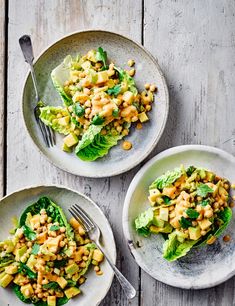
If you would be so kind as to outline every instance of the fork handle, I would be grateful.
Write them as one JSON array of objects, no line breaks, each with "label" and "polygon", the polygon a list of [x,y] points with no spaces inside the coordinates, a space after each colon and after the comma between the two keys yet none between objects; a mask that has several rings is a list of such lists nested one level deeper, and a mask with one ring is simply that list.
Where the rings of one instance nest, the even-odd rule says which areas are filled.
[{"label": "fork handle", "polygon": [[106,260],[107,260],[113,270],[115,275],[123,289],[128,299],[133,299],[136,295],[136,291],[134,287],[131,284],[124,276],[119,270],[112,262],[108,255],[107,256],[106,252],[100,244],[99,242],[96,242],[96,244],[98,247],[102,252],[105,256]]}]

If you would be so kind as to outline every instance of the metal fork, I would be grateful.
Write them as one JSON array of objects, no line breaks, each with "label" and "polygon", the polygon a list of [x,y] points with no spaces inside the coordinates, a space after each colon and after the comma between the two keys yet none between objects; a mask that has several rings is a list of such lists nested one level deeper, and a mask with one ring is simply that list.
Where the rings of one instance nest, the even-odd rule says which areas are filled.
[{"label": "metal fork", "polygon": [[100,243],[100,237],[101,233],[99,228],[97,224],[92,220],[91,219],[83,209],[76,204],[75,204],[70,207],[69,211],[75,219],[77,219],[83,226],[86,232],[88,233],[89,237],[96,245],[102,252],[105,256],[106,259],[110,265],[114,272],[127,297],[129,299],[130,299],[134,298],[136,294],[136,290],[117,268],[113,263]]},{"label": "metal fork", "polygon": [[26,62],[29,64],[31,73],[36,96],[37,105],[34,108],[34,115],[43,137],[45,143],[47,147],[50,147],[55,145],[55,139],[53,130],[42,122],[39,117],[40,115],[40,107],[46,106],[45,105],[41,100],[39,95],[35,72],[34,70],[33,63],[34,58],[32,44],[31,39],[29,35],[24,35],[19,39],[19,43],[24,56]]}]

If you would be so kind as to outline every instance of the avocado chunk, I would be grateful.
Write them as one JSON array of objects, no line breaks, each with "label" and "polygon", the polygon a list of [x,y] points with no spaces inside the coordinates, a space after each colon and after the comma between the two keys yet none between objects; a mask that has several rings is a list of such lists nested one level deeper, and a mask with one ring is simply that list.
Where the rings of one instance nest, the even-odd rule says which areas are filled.
[{"label": "avocado chunk", "polygon": [[31,270],[35,272],[34,268],[37,262],[37,259],[34,258],[36,257],[32,254],[31,254],[26,264]]},{"label": "avocado chunk", "polygon": [[22,256],[27,252],[27,246],[25,245],[19,249],[16,250],[15,260],[18,261],[20,261]]},{"label": "avocado chunk", "polygon": [[73,133],[71,133],[64,138],[64,142],[66,145],[66,146],[70,148],[71,147],[77,144],[78,142],[78,137]]},{"label": "avocado chunk", "polygon": [[58,277],[57,280],[57,282],[62,289],[64,289],[66,286],[68,282],[67,281],[64,277]]},{"label": "avocado chunk", "polygon": [[0,286],[4,288],[8,286],[10,284],[14,277],[12,275],[8,274],[5,272],[4,272],[0,274]]},{"label": "avocado chunk", "polygon": [[146,113],[144,112],[143,112],[139,114],[138,117],[141,123],[142,122],[143,123],[149,120],[149,119]]},{"label": "avocado chunk", "polygon": [[190,227],[188,228],[189,232],[189,236],[191,240],[198,240],[201,236],[201,232],[200,227]]},{"label": "avocado chunk", "polygon": [[71,264],[65,268],[65,272],[68,274],[71,274],[72,275],[78,272],[79,271],[79,267],[76,263],[72,263],[74,264]]},{"label": "avocado chunk", "polygon": [[63,143],[62,148],[63,151],[69,153],[71,153],[72,152],[72,148],[67,146],[65,143]]},{"label": "avocado chunk", "polygon": [[18,272],[18,268],[17,265],[12,264],[12,265],[9,266],[5,268],[5,272],[8,274],[16,274]]},{"label": "avocado chunk", "polygon": [[64,117],[58,119],[58,124],[62,126],[67,126],[68,125],[70,121],[70,117],[68,116]]},{"label": "avocado chunk", "polygon": [[48,306],[56,306],[56,296],[48,296],[47,298],[47,302]]},{"label": "avocado chunk", "polygon": [[212,172],[206,171],[206,179],[211,182],[214,181],[215,177],[215,174]]},{"label": "avocado chunk", "polygon": [[200,169],[199,174],[201,178],[201,179],[205,179],[206,177],[206,171],[204,169]]},{"label": "avocado chunk", "polygon": [[108,81],[109,77],[107,71],[101,71],[97,73],[97,79],[96,84],[100,84],[105,82]]},{"label": "avocado chunk", "polygon": [[34,292],[31,284],[29,282],[29,284],[21,286],[20,290],[22,294],[23,294],[26,299],[31,297],[32,296]]},{"label": "avocado chunk", "polygon": [[67,289],[64,291],[64,292],[67,298],[69,299],[79,294],[81,293],[79,292],[81,292],[79,288],[75,287],[71,287]]},{"label": "avocado chunk", "polygon": [[168,221],[168,213],[169,211],[167,207],[160,207],[159,214],[159,218],[164,221]]},{"label": "avocado chunk", "polygon": [[205,219],[201,221],[198,221],[199,225],[202,231],[203,230],[207,230],[210,226],[212,223],[207,219]]},{"label": "avocado chunk", "polygon": [[164,221],[162,219],[161,220],[159,216],[154,216],[153,219],[153,225],[155,225],[157,227],[163,228],[164,226]]}]

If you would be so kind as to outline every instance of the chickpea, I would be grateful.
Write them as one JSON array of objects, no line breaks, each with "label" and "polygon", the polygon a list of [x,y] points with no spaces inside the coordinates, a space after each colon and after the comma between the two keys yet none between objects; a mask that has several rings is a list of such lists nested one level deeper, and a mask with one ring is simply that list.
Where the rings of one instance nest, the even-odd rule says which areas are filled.
[{"label": "chickpea", "polygon": [[83,261],[78,265],[82,268],[85,268],[86,267],[86,263]]},{"label": "chickpea", "polygon": [[132,78],[135,74],[135,69],[132,69],[128,71],[128,73]]},{"label": "chickpea", "polygon": [[229,242],[231,239],[232,238],[228,235],[225,235],[223,238],[224,243],[225,242]]},{"label": "chickpea", "polygon": [[85,114],[88,115],[91,113],[91,107],[90,109],[89,107],[85,109]]},{"label": "chickpea", "polygon": [[95,266],[94,269],[95,272],[98,272],[100,270],[99,266]]},{"label": "chickpea", "polygon": [[80,285],[84,283],[86,279],[84,279],[86,278],[82,276],[81,278],[80,276],[80,279],[78,281]]},{"label": "chickpea", "polygon": [[130,67],[134,66],[135,62],[133,59],[130,59],[130,61],[129,59],[127,63],[129,67]]},{"label": "chickpea", "polygon": [[37,294],[38,298],[43,298],[43,293],[39,293]]},{"label": "chickpea", "polygon": [[192,221],[192,225],[195,226],[197,226],[197,221]]},{"label": "chickpea", "polygon": [[123,128],[121,126],[117,126],[116,129],[118,133],[122,133],[121,132]]},{"label": "chickpea", "polygon": [[150,91],[153,92],[157,91],[156,90],[156,85],[152,84],[150,87]]},{"label": "chickpea", "polygon": [[123,137],[124,136],[128,135],[128,133],[129,133],[127,129],[124,129],[122,132]]},{"label": "chickpea", "polygon": [[149,90],[150,86],[149,82],[148,84],[147,82],[144,86],[146,90]]},{"label": "chickpea", "polygon": [[85,250],[84,253],[84,255],[88,256],[89,255],[89,251],[87,250]]},{"label": "chickpea", "polygon": [[100,271],[96,272],[96,275],[103,275],[103,273],[100,269]]},{"label": "chickpea", "polygon": [[44,297],[46,297],[50,294],[48,292],[44,292]]},{"label": "chickpea", "polygon": [[65,242],[64,241],[60,241],[59,245],[61,248],[65,246]]},{"label": "chickpea", "polygon": [[205,236],[207,232],[203,230],[201,232],[202,237],[203,236]]},{"label": "chickpea", "polygon": [[129,150],[133,147],[132,146],[131,142],[127,141],[124,141],[122,145],[122,148],[125,150]]},{"label": "chickpea", "polygon": [[66,229],[65,227],[61,227],[60,230],[61,233],[63,233],[67,230]]},{"label": "chickpea", "polygon": [[30,241],[26,243],[28,244],[27,245],[28,247],[32,247],[32,242]]},{"label": "chickpea", "polygon": [[88,258],[87,256],[83,256],[82,258],[85,262],[86,260],[87,262]]},{"label": "chickpea", "polygon": [[42,285],[48,284],[48,280],[47,279],[43,279],[42,281]]},{"label": "chickpea", "polygon": [[142,129],[143,126],[139,121],[136,126],[136,127],[138,130]]},{"label": "chickpea", "polygon": [[214,236],[212,236],[207,242],[207,244],[211,245],[212,244],[216,241],[216,237]]},{"label": "chickpea", "polygon": [[230,204],[230,208],[233,208],[235,205],[232,201]]}]

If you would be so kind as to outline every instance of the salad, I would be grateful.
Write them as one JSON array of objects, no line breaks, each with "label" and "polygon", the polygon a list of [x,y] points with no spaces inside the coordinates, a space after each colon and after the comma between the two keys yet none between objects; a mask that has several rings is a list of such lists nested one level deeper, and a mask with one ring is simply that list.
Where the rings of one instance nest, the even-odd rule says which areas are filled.
[{"label": "salad", "polygon": [[163,234],[165,241],[163,247],[163,258],[169,261],[173,261],[184,256],[189,252],[191,248],[208,244],[213,244],[226,228],[232,217],[232,211],[230,207],[230,198],[229,194],[230,186],[229,182],[210,171],[192,166],[185,169],[182,165],[181,167],[167,172],[155,180],[149,187],[149,200],[151,207],[139,215],[135,220],[135,227],[137,232],[141,235],[147,237],[151,234]]},{"label": "salad", "polygon": [[29,206],[22,214],[16,227],[12,232],[13,237],[4,241],[0,242],[0,285],[4,288],[11,284],[13,290],[19,299],[23,302],[40,306],[56,306],[65,304],[73,297],[78,295],[82,292],[79,287],[86,281],[85,275],[91,265],[93,265],[97,275],[103,274],[99,266],[104,257],[102,252],[90,241],[82,226],[77,220],[73,218],[68,222],[61,208],[46,197],[41,197],[37,202]]},{"label": "salad", "polygon": [[[151,105],[154,99],[153,93],[157,90],[154,84],[145,84],[145,90],[139,93],[133,78],[136,69],[125,70],[116,66],[113,62],[108,65],[107,58],[107,54],[100,46],[97,50],[91,50],[83,56],[77,56],[75,59],[68,55],[61,64],[52,71],[51,75],[53,83],[60,95],[64,103],[64,107],[60,106],[46,106],[40,108],[40,119],[58,133],[65,135],[63,142],[62,150],[66,152],[70,152],[74,151],[77,157],[85,161],[93,161],[106,155],[110,149],[114,146],[124,137],[129,134],[131,126],[134,122],[137,129],[141,129],[143,123],[149,120],[147,113],[151,110]],[[132,143],[125,141],[123,144],[123,149],[127,150],[131,149]],[[127,65],[132,66],[135,64],[133,60],[129,60]]]}]

